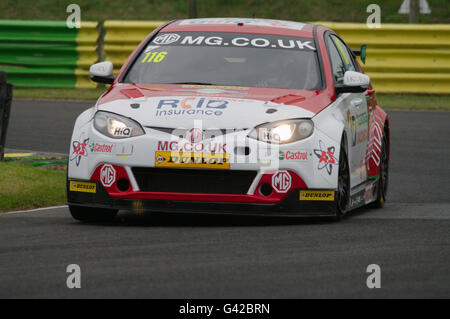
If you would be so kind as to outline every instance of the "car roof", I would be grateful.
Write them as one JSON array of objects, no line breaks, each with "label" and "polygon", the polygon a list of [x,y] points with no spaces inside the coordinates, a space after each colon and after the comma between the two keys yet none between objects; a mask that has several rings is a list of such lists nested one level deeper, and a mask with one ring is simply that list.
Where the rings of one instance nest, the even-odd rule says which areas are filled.
[{"label": "car roof", "polygon": [[222,32],[245,33],[268,34],[275,35],[294,36],[308,38],[313,38],[313,24],[282,20],[262,19],[240,18],[201,18],[197,19],[191,19],[177,20],[165,26],[160,32]]}]

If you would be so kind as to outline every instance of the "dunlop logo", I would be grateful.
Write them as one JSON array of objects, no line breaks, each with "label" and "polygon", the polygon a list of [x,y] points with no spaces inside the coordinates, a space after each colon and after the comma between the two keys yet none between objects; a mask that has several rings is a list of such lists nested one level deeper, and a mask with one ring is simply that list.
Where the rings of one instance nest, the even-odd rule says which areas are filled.
[{"label": "dunlop logo", "polygon": [[70,181],[69,183],[70,187],[69,186],[70,191],[83,192],[92,193],[96,193],[96,185],[95,183],[85,182],[74,181]]},{"label": "dunlop logo", "polygon": [[174,152],[155,152],[155,167],[175,167],[198,168],[230,169],[230,156],[227,154],[205,153]]},{"label": "dunlop logo", "polygon": [[300,195],[299,200],[322,201],[334,201],[334,191],[322,191],[306,190],[302,190],[301,192],[300,190]]}]

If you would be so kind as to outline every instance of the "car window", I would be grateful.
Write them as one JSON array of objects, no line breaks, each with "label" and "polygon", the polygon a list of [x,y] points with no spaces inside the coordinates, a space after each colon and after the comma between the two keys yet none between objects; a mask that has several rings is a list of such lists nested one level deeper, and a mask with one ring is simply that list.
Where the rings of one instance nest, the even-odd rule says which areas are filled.
[{"label": "car window", "polygon": [[355,67],[353,59],[348,50],[347,46],[337,37],[333,35],[331,35],[331,37],[336,45],[337,48],[341,56],[344,61],[345,65],[347,71],[356,71],[356,67]]},{"label": "car window", "polygon": [[273,88],[316,90],[322,87],[321,73],[316,50],[313,39],[263,34],[250,34],[199,32],[180,32],[176,33],[161,33],[142,49],[134,63],[129,67],[122,82],[143,83],[207,83],[217,85],[241,86]]},{"label": "car window", "polygon": [[333,76],[336,84],[343,84],[343,80],[344,74],[346,70],[344,63],[331,37],[327,37],[327,47],[331,62]]}]

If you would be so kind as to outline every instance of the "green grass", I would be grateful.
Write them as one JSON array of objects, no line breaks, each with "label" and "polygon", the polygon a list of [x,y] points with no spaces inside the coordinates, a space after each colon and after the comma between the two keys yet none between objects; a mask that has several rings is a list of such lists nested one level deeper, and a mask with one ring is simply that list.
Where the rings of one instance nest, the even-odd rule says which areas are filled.
[{"label": "green grass", "polygon": [[[130,20],[168,20],[187,17],[188,7],[188,0],[135,0],[131,1],[111,0],[58,0],[1,0],[0,5],[0,19],[60,20],[67,20],[66,7],[72,3],[80,4],[82,20],[91,21],[97,21],[109,19]],[[198,17],[225,17],[229,16],[283,19],[299,21],[332,21],[365,22],[369,14],[365,11],[369,4],[374,3],[372,0],[238,0],[197,0]],[[428,0],[433,14],[420,15],[420,23],[450,23],[450,2],[446,0]],[[385,0],[376,2],[381,6],[381,23],[408,23],[408,15],[401,15],[397,13],[402,1],[398,0]]]},{"label": "green grass", "polygon": [[0,162],[0,212],[58,205],[66,204],[66,171],[46,169],[35,167],[29,164],[9,162]]},{"label": "green grass", "polygon": [[383,94],[379,93],[377,96],[377,101],[380,106],[384,109],[401,109],[424,110],[441,110],[450,111],[450,95],[438,95],[416,94]]},{"label": "green grass", "polygon": [[76,89],[54,88],[14,88],[13,94],[14,98],[19,99],[43,99],[84,100],[94,100],[98,99],[100,95],[106,91],[106,88],[101,89]]},{"label": "green grass", "polygon": [[[377,96],[377,100],[380,106],[385,109],[389,109],[440,110],[450,111],[450,95],[437,95],[415,94],[383,94],[379,93]],[[14,91],[14,98],[19,99],[37,99],[86,100],[96,100],[106,89],[59,89],[15,88]]]}]

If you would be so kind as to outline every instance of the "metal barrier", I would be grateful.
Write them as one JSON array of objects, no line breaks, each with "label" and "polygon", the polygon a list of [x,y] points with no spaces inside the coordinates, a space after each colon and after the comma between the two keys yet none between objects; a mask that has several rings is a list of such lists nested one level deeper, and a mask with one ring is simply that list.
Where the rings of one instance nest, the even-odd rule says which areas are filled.
[{"label": "metal barrier", "polygon": [[11,106],[13,91],[13,87],[11,83],[7,83],[7,76],[6,72],[0,71],[0,161],[4,160],[4,152],[6,140],[7,131],[9,123],[9,118]]},{"label": "metal barrier", "polygon": [[346,23],[316,22],[332,29],[342,37],[350,47],[357,48],[363,44],[367,44],[367,56],[366,63],[363,67],[364,71],[370,76],[373,83],[378,92],[387,93],[421,93],[450,94],[450,25],[437,24],[431,25],[389,24],[382,24],[380,28],[368,28],[366,24],[356,23]]},{"label": "metal barrier", "polygon": [[114,65],[116,71],[118,71],[130,54],[145,37],[154,30],[166,22],[164,21],[152,21],[146,22],[142,21],[105,21],[103,27],[105,32],[104,43],[104,54],[105,60],[111,61]]},{"label": "metal barrier", "polygon": [[371,49],[367,49],[368,54],[366,64],[363,66],[365,71],[370,72],[404,73],[407,72],[440,73],[446,73],[450,72],[450,50],[413,49]]},{"label": "metal barrier", "polygon": [[450,94],[450,73],[385,73],[371,72],[367,73],[370,77],[375,89],[379,92],[384,93],[409,93],[442,94]]},{"label": "metal barrier", "polygon": [[83,22],[80,29],[68,29],[65,22],[55,21],[32,21],[10,20],[0,20],[0,69],[8,73],[10,81],[18,87],[95,87],[96,85],[84,80],[85,76],[82,70],[86,70],[90,65],[98,60],[96,50],[98,37],[96,27],[97,23],[91,22]]},{"label": "metal barrier", "polygon": [[94,88],[98,85],[90,80],[88,69],[91,65],[101,60],[97,50],[99,38],[98,23],[96,22],[89,22],[85,21],[81,23],[81,27],[78,31],[77,38],[76,37],[77,44],[77,48],[78,58],[75,71],[76,81],[76,88]]},{"label": "metal barrier", "polygon": [[[450,25],[420,25],[382,24],[382,28],[369,29],[366,24],[351,23],[314,22],[329,27],[335,31],[353,48],[358,48],[363,44],[367,44],[367,61],[363,68],[371,78],[378,92],[391,93],[427,93],[450,94],[449,80],[450,62]],[[136,46],[152,31],[165,22],[161,21],[143,22],[133,21],[106,21],[104,25],[106,34],[104,40],[105,60],[111,61],[115,66],[115,70],[118,70]]]},{"label": "metal barrier", "polygon": [[[93,87],[97,85],[89,79],[88,68],[94,62],[108,60],[114,63],[116,73],[134,49],[150,32],[166,22],[162,21],[105,21],[102,25],[95,22],[83,22],[81,29],[68,29],[64,22],[14,21],[0,19],[0,69],[7,71],[13,84],[26,87]],[[378,92],[393,92],[450,94],[449,76],[450,68],[450,25],[422,25],[382,24],[381,28],[368,28],[366,24],[350,23],[314,22],[332,28],[353,48],[357,48],[362,44],[367,44],[367,63],[363,67],[375,84]]]},{"label": "metal barrier", "polygon": [[430,24],[426,25],[416,24],[381,24],[381,28],[368,28],[366,24],[362,23],[344,23],[322,22],[313,22],[323,25],[332,29],[342,37],[348,45],[356,47],[366,44],[368,48],[405,49],[403,48],[418,49],[422,48],[445,49],[450,49],[450,25],[438,24]]}]

